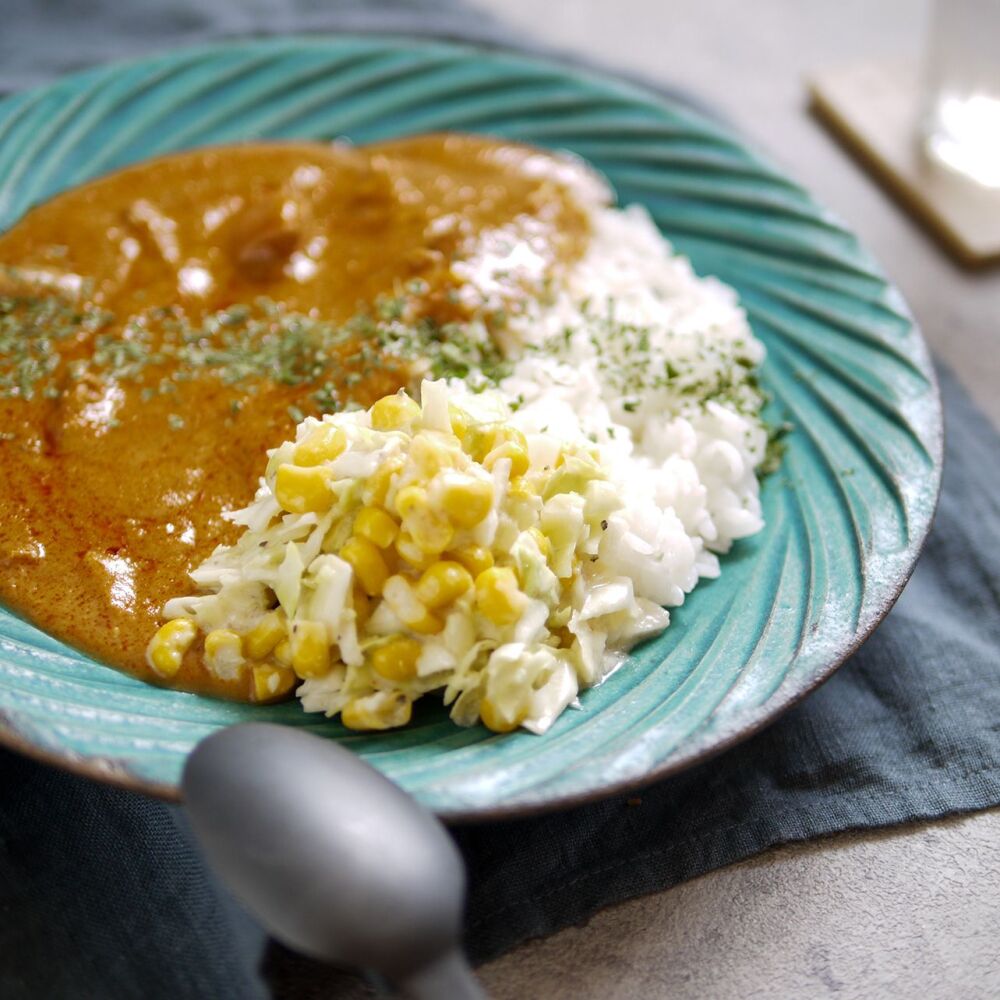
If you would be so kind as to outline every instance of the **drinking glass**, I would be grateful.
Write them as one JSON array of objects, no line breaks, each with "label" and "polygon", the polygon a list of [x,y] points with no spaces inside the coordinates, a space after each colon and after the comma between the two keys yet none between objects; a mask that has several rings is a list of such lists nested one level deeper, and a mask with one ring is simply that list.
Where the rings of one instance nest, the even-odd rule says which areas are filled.
[{"label": "drinking glass", "polygon": [[991,188],[1000,188],[1000,0],[936,0],[931,18],[925,70],[924,111],[922,118],[922,141],[927,154],[934,160],[979,184]]}]

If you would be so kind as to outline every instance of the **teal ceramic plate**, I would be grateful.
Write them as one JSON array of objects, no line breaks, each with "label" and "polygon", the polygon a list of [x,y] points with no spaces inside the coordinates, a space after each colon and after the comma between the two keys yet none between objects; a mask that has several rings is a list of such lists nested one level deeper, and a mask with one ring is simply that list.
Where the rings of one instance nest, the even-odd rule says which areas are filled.
[{"label": "teal ceramic plate", "polygon": [[0,102],[0,230],[15,222],[29,206],[63,189],[139,159],[197,145],[263,138],[351,139],[361,143],[418,131],[453,129],[488,133],[578,152],[609,177],[622,203],[641,202],[701,274],[715,274],[737,288],[769,355],[761,379],[773,397],[769,416],[794,423],[782,469],[763,483],[766,529],[725,558],[722,578],[700,585],[663,636],[637,649],[628,666],[582,697],[582,711],[568,711],[545,737],[456,728],[438,707],[423,708],[407,730],[384,735],[349,734],[338,723],[303,714],[294,703],[275,707],[240,706],[147,686],[93,661],[0,609],[0,739],[14,747],[98,778],[173,797],[185,757],[198,740],[219,727],[247,719],[283,722],[344,742],[437,812],[453,818],[507,815],[581,801],[672,773],[752,733],[825,679],[869,634],[891,605],[911,571],[929,526],[940,484],[941,416],[928,353],[900,297],[852,235],[788,178],[730,131],[652,93],[610,79],[502,52],[379,37],[246,41],[188,50],[86,72]]}]

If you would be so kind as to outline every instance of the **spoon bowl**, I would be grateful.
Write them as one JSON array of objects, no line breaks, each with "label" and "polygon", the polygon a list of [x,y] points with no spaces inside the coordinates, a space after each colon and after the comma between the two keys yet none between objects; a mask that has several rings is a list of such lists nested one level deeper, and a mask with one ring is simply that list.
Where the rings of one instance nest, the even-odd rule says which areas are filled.
[{"label": "spoon bowl", "polygon": [[276,938],[293,948],[318,959],[378,971],[410,996],[460,998],[483,996],[459,950],[465,891],[465,870],[458,850],[440,822],[384,776],[337,743],[273,724],[249,723],[221,730],[201,742],[187,759],[182,781],[184,800],[193,827],[213,867]]}]

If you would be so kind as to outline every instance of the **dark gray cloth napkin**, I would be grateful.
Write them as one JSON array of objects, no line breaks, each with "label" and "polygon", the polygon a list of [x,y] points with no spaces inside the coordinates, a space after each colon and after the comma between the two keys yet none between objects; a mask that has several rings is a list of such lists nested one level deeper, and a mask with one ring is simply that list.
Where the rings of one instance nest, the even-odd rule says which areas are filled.
[{"label": "dark gray cloth napkin", "polygon": [[[950,374],[941,372],[947,431],[944,489],[935,525],[920,564],[896,607],[871,639],[828,683],[769,729],[707,764],[639,793],[545,817],[454,830],[469,866],[468,947],[477,960],[494,956],[523,940],[579,921],[606,904],[671,885],[779,844],[845,830],[872,828],[1000,804],[1000,437]],[[0,996],[7,998],[108,998],[250,1000],[334,995],[335,973],[277,949],[207,872],[180,809],[39,766],[13,754],[0,751]],[[306,0],[172,0],[170,4],[86,0],[5,0],[0,30],[0,90],[26,86],[93,61],[221,35],[258,32],[364,28],[510,41],[502,29],[468,10],[419,0],[367,7]]]}]

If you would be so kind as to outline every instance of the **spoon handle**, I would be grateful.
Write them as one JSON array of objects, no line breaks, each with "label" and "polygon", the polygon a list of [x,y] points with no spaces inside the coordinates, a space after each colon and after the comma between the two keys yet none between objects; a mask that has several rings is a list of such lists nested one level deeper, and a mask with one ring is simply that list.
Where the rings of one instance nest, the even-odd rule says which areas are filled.
[{"label": "spoon handle", "polygon": [[398,984],[400,995],[408,1000],[488,1000],[487,996],[461,951],[455,949],[446,953]]}]

